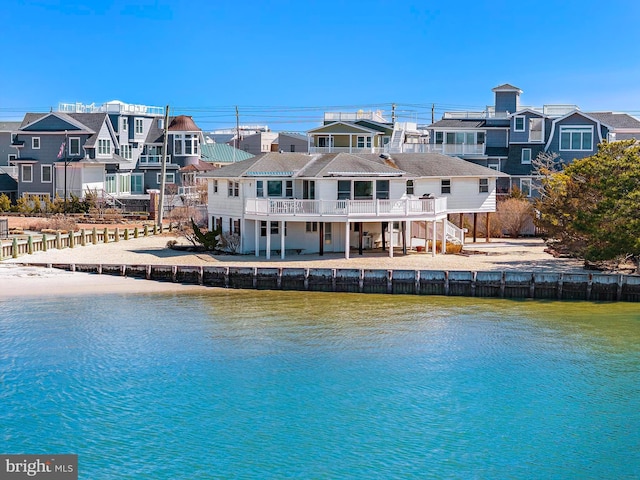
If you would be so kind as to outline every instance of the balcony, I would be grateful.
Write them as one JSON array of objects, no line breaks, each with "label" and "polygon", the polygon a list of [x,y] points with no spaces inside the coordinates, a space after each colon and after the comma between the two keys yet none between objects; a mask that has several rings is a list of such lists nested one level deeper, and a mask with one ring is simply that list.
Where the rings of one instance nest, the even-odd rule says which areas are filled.
[{"label": "balcony", "polygon": [[407,198],[391,200],[387,199],[363,200],[311,200],[293,199],[251,198],[246,200],[245,209],[245,214],[254,218],[273,217],[284,220],[288,217],[305,217],[298,220],[305,221],[310,218],[332,217],[326,219],[357,220],[361,220],[417,218],[432,218],[440,214],[446,214],[447,208],[447,198]]},{"label": "balcony", "polygon": [[[160,166],[164,155],[159,155],[140,155],[139,162],[140,166]],[[167,164],[171,164],[171,155],[167,155]]]},{"label": "balcony", "polygon": [[424,151],[428,153],[438,153],[451,156],[458,156],[485,155],[485,144],[429,144],[423,146],[427,147]]}]

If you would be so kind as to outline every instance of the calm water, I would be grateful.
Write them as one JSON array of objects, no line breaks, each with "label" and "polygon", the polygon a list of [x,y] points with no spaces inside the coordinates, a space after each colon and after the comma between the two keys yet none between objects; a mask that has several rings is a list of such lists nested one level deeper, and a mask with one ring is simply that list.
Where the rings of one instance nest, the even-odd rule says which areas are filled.
[{"label": "calm water", "polygon": [[432,297],[215,291],[184,295],[117,295],[0,301],[0,453],[78,453],[82,479],[335,478],[499,478],[637,478],[640,474],[640,310],[639,305],[457,299]]}]

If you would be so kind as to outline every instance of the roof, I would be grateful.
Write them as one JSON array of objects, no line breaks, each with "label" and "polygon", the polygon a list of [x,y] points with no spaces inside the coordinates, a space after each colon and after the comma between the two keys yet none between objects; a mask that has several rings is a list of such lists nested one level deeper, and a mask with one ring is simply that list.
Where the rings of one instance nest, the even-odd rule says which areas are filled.
[{"label": "roof", "polygon": [[255,155],[252,154],[223,143],[203,143],[201,146],[201,159],[208,162],[233,163],[251,158]]},{"label": "roof", "polygon": [[466,128],[470,129],[485,128],[486,126],[486,119],[446,119],[440,120],[428,126],[428,128]]},{"label": "roof", "polygon": [[0,131],[4,132],[8,132],[19,129],[20,126],[22,122],[20,121],[0,121]]},{"label": "roof", "polygon": [[0,173],[0,192],[8,192],[17,191],[17,181],[12,177],[8,174],[4,173]]},{"label": "roof", "polygon": [[237,163],[222,167],[216,172],[216,176],[230,178],[270,176],[285,177],[318,178],[334,176],[342,177],[365,176],[401,176],[410,178],[421,177],[509,177],[505,174],[458,158],[435,153],[410,153],[381,156],[376,154],[356,154],[340,153],[318,154],[294,153],[277,153],[269,152]]},{"label": "roof", "polygon": [[492,89],[493,92],[508,92],[506,91],[522,93],[522,90],[519,88],[507,83],[505,83]]},{"label": "roof", "polygon": [[205,161],[200,160],[195,164],[190,164],[178,170],[183,173],[194,172],[205,172],[215,170],[219,168]]},{"label": "roof", "polygon": [[307,136],[305,133],[297,132],[279,132],[279,135],[282,135],[302,140],[307,141]]},{"label": "roof", "polygon": [[168,129],[170,131],[186,131],[191,132],[196,131],[200,131],[200,128],[196,125],[191,116],[184,115],[180,115],[175,117],[170,121]]},{"label": "roof", "polygon": [[588,116],[597,120],[608,127],[617,128],[623,128],[640,129],[640,120],[626,113],[602,112],[585,112]]}]

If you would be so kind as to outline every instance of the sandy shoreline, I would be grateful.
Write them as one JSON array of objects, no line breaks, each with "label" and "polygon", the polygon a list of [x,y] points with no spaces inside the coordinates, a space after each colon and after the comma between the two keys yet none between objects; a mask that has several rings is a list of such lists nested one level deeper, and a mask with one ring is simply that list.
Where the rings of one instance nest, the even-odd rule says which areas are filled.
[{"label": "sandy shoreline", "polygon": [[544,252],[544,243],[539,239],[496,239],[489,243],[483,241],[465,244],[466,255],[439,255],[433,258],[430,254],[411,252],[403,256],[398,249],[392,259],[384,251],[367,251],[361,256],[355,251],[351,253],[351,259],[345,260],[343,254],[307,255],[289,255],[285,260],[272,256],[271,260],[253,255],[214,255],[207,253],[193,253],[166,249],[167,242],[177,238],[171,235],[154,236],[125,241],[59,250],[50,250],[0,262],[0,298],[29,295],[34,296],[64,294],[169,292],[208,288],[202,287],[76,272],[69,272],[28,265],[36,263],[46,263],[164,265],[270,267],[446,270],[487,271],[584,272],[582,261],[572,259],[555,258]]}]

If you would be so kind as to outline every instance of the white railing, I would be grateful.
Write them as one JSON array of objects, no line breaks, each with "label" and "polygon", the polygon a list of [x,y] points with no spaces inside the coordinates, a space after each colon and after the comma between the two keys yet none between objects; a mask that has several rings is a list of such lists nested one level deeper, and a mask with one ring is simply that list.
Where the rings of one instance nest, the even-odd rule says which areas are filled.
[{"label": "white railing", "polygon": [[377,112],[369,111],[361,111],[357,112],[325,112],[324,117],[324,122],[343,121],[347,121],[351,122],[359,120],[370,120],[375,121],[381,123],[385,123],[388,121],[382,116],[382,112],[378,111]]},{"label": "white railing", "polygon": [[434,198],[399,199],[391,200],[386,199],[364,200],[313,200],[291,199],[251,198],[246,200],[245,209],[245,214],[256,215],[311,216],[375,217],[401,217],[425,215],[433,215],[446,212],[447,204],[447,198]]},{"label": "white railing", "polygon": [[132,104],[128,104],[120,102],[113,102],[97,105],[94,103],[88,104],[84,104],[80,102],[74,103],[59,103],[58,108],[58,112],[73,113],[95,113],[99,112],[116,113],[138,115],[159,116],[164,115],[164,107],[151,106]]},{"label": "white railing", "polygon": [[425,144],[425,152],[430,153],[439,153],[447,155],[484,155],[485,148],[485,144]]},{"label": "white railing", "polygon": [[453,238],[458,244],[464,245],[465,235],[465,231],[454,224],[448,221],[446,221],[445,225],[446,235],[449,239]]},{"label": "white railing", "polygon": [[0,174],[5,173],[3,174],[7,174],[16,180],[18,180],[18,166],[0,166]]},{"label": "white railing", "polygon": [[343,153],[366,154],[385,153],[385,148],[375,147],[360,148],[353,146],[355,147],[318,147],[311,146],[309,149],[309,153]]},{"label": "white railing", "polygon": [[[163,155],[159,154],[161,155],[141,155],[139,161],[140,165],[160,165],[162,161]],[[167,155],[167,164],[172,163],[171,160],[171,155]]]}]

